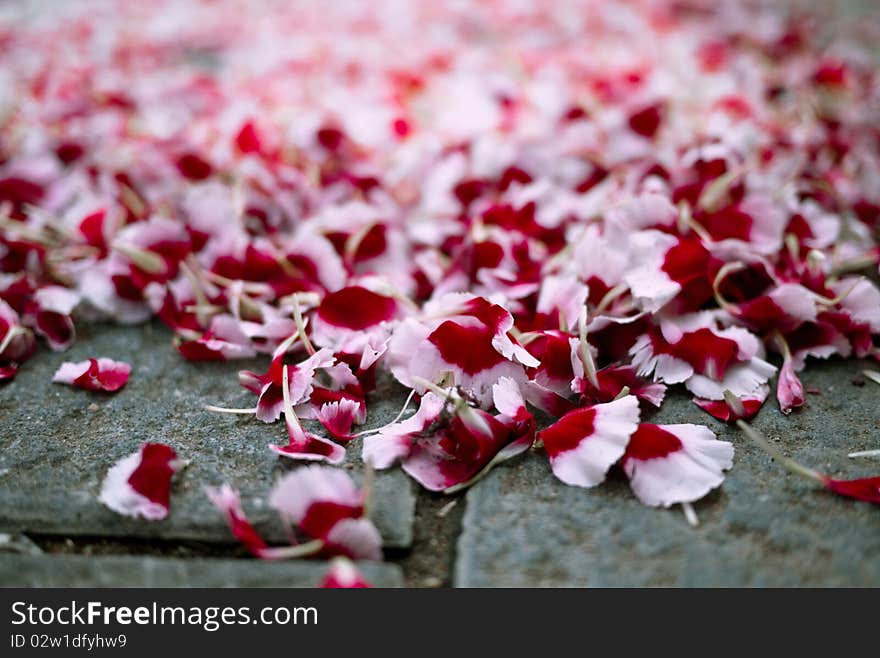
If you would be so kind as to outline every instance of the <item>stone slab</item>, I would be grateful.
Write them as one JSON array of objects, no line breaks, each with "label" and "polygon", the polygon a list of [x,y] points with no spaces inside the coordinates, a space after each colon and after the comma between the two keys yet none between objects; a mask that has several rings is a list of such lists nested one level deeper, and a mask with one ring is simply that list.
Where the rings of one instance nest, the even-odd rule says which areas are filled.
[{"label": "stone slab", "polygon": [[[89,326],[82,328],[76,344],[65,353],[52,353],[44,347],[24,365],[14,381],[0,387],[0,532],[26,532],[34,534],[165,538],[175,540],[233,541],[223,520],[204,495],[204,486],[228,482],[241,491],[244,508],[258,529],[272,541],[283,541],[287,533],[264,503],[275,479],[301,463],[277,457],[266,445],[287,442],[283,422],[268,425],[252,418],[205,411],[206,403],[232,407],[252,407],[256,398],[237,384],[237,371],[243,368],[265,371],[269,357],[247,361],[188,363],[172,348],[170,331],[155,323],[139,327]],[[96,498],[108,467],[149,439],[170,443],[191,465],[175,476],[172,492],[172,511],[167,519],[156,523],[122,517],[103,507]],[[376,474],[374,519],[387,547],[399,548],[411,545],[415,499],[411,482],[401,471],[397,470]],[[62,361],[77,361],[101,356],[124,360],[134,366],[128,385],[116,394],[90,392],[50,382],[53,374]],[[379,425],[395,416],[404,397],[387,382],[370,404],[367,428]],[[357,480],[361,475],[359,441],[351,443],[346,466]]]},{"label": "stone slab", "polygon": [[[645,421],[665,423],[688,422],[707,424],[722,438],[736,445],[734,465],[722,487],[694,505],[702,525],[691,529],[678,506],[667,510],[644,507],[632,494],[622,473],[590,491],[567,486],[554,478],[542,450],[498,468],[468,492],[453,582],[462,587],[522,586],[880,586],[880,510],[877,506],[839,498],[781,470],[737,430],[712,419],[694,406],[683,392],[672,392],[661,411]],[[871,382],[855,385],[852,380],[867,363],[836,361],[810,364],[803,377],[804,385],[818,388],[822,394],[810,395],[807,407],[785,418],[771,399],[755,422],[788,456],[836,477],[854,478],[880,474],[880,460],[847,458],[850,451],[880,448],[880,388]]]},{"label": "stone slab", "polygon": [[[0,586],[9,587],[253,587],[291,588],[318,586],[327,572],[328,562],[299,560],[281,562],[266,562],[244,559],[179,559],[117,555],[107,556],[57,555],[31,556],[0,555]],[[357,566],[374,587],[402,587],[403,577],[400,567],[387,563],[362,563]]]}]

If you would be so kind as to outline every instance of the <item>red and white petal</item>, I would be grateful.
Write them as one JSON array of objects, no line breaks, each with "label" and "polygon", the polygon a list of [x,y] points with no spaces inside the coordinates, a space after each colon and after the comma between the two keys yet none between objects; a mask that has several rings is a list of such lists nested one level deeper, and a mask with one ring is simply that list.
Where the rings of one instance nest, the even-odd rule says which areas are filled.
[{"label": "red and white petal", "polygon": [[327,572],[319,586],[321,588],[370,588],[372,586],[364,577],[352,561],[342,555],[331,559]]},{"label": "red and white petal", "polygon": [[539,436],[549,457],[553,473],[565,483],[576,486],[591,487],[601,483],[610,467],[619,460],[625,451],[631,436],[638,426],[640,412],[637,398],[632,394],[611,402],[577,409],[563,416],[560,420],[540,432]]},{"label": "red and white petal", "polygon": [[170,491],[172,475],[183,466],[173,448],[161,443],[144,443],[138,451],[118,461],[108,472],[102,485],[99,500],[113,511],[126,516],[141,517],[150,520],[161,520],[167,516],[170,508]]},{"label": "red and white petal", "polygon": [[[275,422],[280,416],[283,410],[284,404],[282,395],[281,386],[271,381],[264,383],[259,393],[255,416],[257,419],[267,423]],[[248,381],[253,374],[248,371],[241,371],[239,379],[240,383],[248,387]],[[242,378],[242,372],[246,374]]]},{"label": "red and white petal", "polygon": [[614,224],[621,229],[628,231],[641,230],[657,226],[672,226],[679,212],[666,194],[653,190],[649,190],[624,201],[610,209],[606,215],[608,222]]},{"label": "red and white petal", "polygon": [[327,290],[334,291],[343,287],[345,283],[345,269],[341,259],[330,241],[321,234],[311,231],[305,225],[301,225],[302,229],[298,231],[293,241],[286,246],[286,252],[287,260],[296,266],[314,272],[316,280]]},{"label": "red and white petal", "polygon": [[579,341],[560,331],[555,330],[538,333],[528,344],[531,352],[541,361],[541,365],[534,370],[530,375],[537,384],[561,395],[568,395],[574,374],[573,368],[577,366],[582,372],[583,366],[577,354],[579,346]]},{"label": "red and white petal", "polygon": [[268,448],[279,456],[297,460],[325,462],[334,465],[338,465],[344,461],[346,452],[343,447],[327,439],[307,431],[287,421],[289,440],[287,445],[270,444]]},{"label": "red and white petal", "polygon": [[123,268],[123,274],[128,268],[127,263],[117,259],[115,254],[108,258],[83,271],[78,282],[78,290],[82,293],[83,299],[101,316],[112,319],[121,324],[139,324],[145,322],[151,315],[151,309],[146,303],[123,298],[119,296],[113,283],[112,277],[120,273],[116,269]]},{"label": "red and white petal", "polygon": [[421,433],[438,419],[446,403],[444,399],[433,393],[428,393],[422,397],[419,408],[415,414],[405,420],[388,425],[375,434],[367,436],[363,439],[362,458],[365,462],[371,462],[375,468],[380,469],[388,468],[397,461],[406,457],[411,451],[415,435]]},{"label": "red and white petal", "polygon": [[339,400],[323,404],[316,413],[316,418],[330,433],[334,439],[345,442],[352,439],[351,428],[358,417],[361,408],[359,402],[348,398],[342,398]]},{"label": "red and white petal", "polygon": [[147,249],[163,243],[172,244],[181,243],[185,244],[189,242],[189,236],[182,224],[169,218],[155,216],[146,221],[128,225],[117,233],[118,241]]},{"label": "red and white petal", "polygon": [[724,478],[723,471],[731,467],[734,450],[732,443],[718,440],[708,427],[690,424],[665,425],[641,424],[632,436],[622,461],[623,468],[629,478],[634,493],[646,505],[668,507],[676,503],[691,502],[701,498],[707,493],[721,484]]},{"label": "red and white petal", "polygon": [[491,405],[491,388],[498,379],[505,376],[521,381],[526,380],[523,366],[536,367],[539,361],[508,335],[514,321],[509,312],[483,298],[461,293],[446,294],[424,306],[424,317],[432,319],[424,324],[412,318],[404,321],[397,327],[389,345],[388,365],[398,380],[422,393],[426,390],[416,383],[419,379],[437,382],[451,372],[454,384],[473,397],[485,408]]},{"label": "red and white petal", "polygon": [[763,357],[765,354],[761,340],[753,333],[745,328],[733,326],[718,330],[713,330],[713,333],[720,338],[734,341],[737,346],[737,353],[735,358],[740,361],[746,361],[755,357]]},{"label": "red and white petal", "polygon": [[432,435],[421,440],[414,442],[405,458],[401,462],[402,469],[428,491],[441,491],[466,481],[479,471],[481,465],[469,464],[463,464],[452,459],[441,445],[442,436]]},{"label": "red and white petal", "polygon": [[336,360],[332,352],[326,348],[322,348],[294,367],[288,368],[289,376],[290,396],[292,404],[296,405],[308,399],[311,393],[316,371],[320,369],[326,369],[332,366]]},{"label": "red and white petal", "polygon": [[80,362],[65,362],[61,364],[53,376],[52,382],[74,385],[74,381],[87,373],[93,360],[91,359]]},{"label": "red and white petal", "polygon": [[119,390],[127,383],[132,367],[127,363],[103,357],[80,362],[64,362],[54,374],[52,382],[64,383],[88,390],[113,392]]},{"label": "red and white petal", "polygon": [[[239,371],[239,382],[246,388],[259,394],[256,415],[257,419],[270,423],[278,419],[283,410],[282,374],[283,368],[283,359],[290,345],[282,344],[275,352],[269,370],[263,375],[248,371]],[[288,367],[288,382],[292,405],[301,404],[309,399],[314,389],[315,372],[319,369],[327,369],[335,363],[335,357],[330,350],[323,348],[298,364]]]},{"label": "red and white petal", "polygon": [[223,513],[233,535],[255,556],[262,557],[268,548],[266,543],[249,522],[242,508],[239,493],[228,484],[224,484],[220,488],[206,487],[206,494],[213,504]]},{"label": "red and white petal", "polygon": [[413,357],[421,348],[431,332],[431,328],[414,318],[407,318],[399,323],[390,339],[385,360],[385,364],[400,383],[411,388],[414,386],[411,370],[413,363]]},{"label": "red and white petal", "polygon": [[356,510],[350,516],[359,517],[363,501],[361,493],[349,475],[341,469],[319,466],[310,466],[300,468],[285,475],[274,485],[268,500],[269,504],[291,522],[300,526],[315,504],[330,505],[348,510]]},{"label": "red and white petal", "polygon": [[371,367],[387,352],[391,337],[390,331],[387,336],[383,335],[379,335],[369,334],[361,350],[361,359],[358,366],[360,370],[366,370]]},{"label": "red and white petal", "polygon": [[341,464],[345,458],[345,450],[337,444],[312,434],[307,434],[308,440],[304,442],[292,443],[285,445],[270,444],[268,448],[279,456],[302,461],[325,462],[332,465]]}]

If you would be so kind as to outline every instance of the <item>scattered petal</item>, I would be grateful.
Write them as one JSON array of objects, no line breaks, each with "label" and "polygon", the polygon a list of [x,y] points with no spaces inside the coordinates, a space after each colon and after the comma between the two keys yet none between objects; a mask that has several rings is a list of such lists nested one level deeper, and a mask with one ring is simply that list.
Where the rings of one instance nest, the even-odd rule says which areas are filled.
[{"label": "scattered petal", "polygon": [[67,384],[88,390],[114,392],[124,387],[128,380],[132,367],[127,363],[106,358],[91,359],[81,362],[66,362],[61,365],[54,375],[52,381]]},{"label": "scattered petal", "polygon": [[138,517],[153,521],[164,519],[169,514],[171,482],[172,476],[185,464],[178,459],[176,451],[169,446],[161,443],[144,443],[138,451],[120,460],[108,472],[102,485],[99,500],[112,510],[125,516]]}]

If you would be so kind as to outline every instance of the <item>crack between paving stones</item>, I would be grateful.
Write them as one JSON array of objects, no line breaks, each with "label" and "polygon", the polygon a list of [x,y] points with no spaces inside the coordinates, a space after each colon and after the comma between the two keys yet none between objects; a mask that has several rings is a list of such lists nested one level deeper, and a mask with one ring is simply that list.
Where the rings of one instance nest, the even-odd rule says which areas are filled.
[{"label": "crack between paving stones", "polygon": [[403,569],[406,587],[425,588],[452,587],[458,542],[462,529],[462,520],[466,505],[466,492],[450,496],[432,492],[419,488],[417,492],[412,545],[409,549],[389,549],[385,551],[386,561],[394,563]]}]

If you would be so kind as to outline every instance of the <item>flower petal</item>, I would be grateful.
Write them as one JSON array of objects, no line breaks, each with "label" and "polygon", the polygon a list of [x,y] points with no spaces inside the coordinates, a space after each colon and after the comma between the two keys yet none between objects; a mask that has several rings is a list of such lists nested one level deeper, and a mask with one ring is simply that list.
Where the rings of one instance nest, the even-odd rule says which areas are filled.
[{"label": "flower petal", "polygon": [[108,472],[103,483],[99,498],[101,502],[114,511],[125,516],[140,517],[150,520],[160,520],[165,518],[169,513],[171,479],[173,475],[182,466],[174,449],[162,443],[144,443],[138,451],[118,461]]},{"label": "flower petal", "polygon": [[634,396],[629,395],[611,402],[577,409],[568,413],[555,423],[539,433],[539,440],[543,441],[554,475],[567,484],[584,487],[592,487],[602,482],[608,470],[623,456],[632,435],[638,427],[639,415],[638,399]]},{"label": "flower petal", "polygon": [[632,488],[637,497],[646,505],[668,507],[675,503],[690,502],[700,499],[712,489],[720,485],[724,479],[723,471],[731,467],[734,450],[731,443],[717,440],[714,433],[706,427],[692,424],[663,425],[641,424],[632,436],[622,461],[624,471],[629,477]]}]

